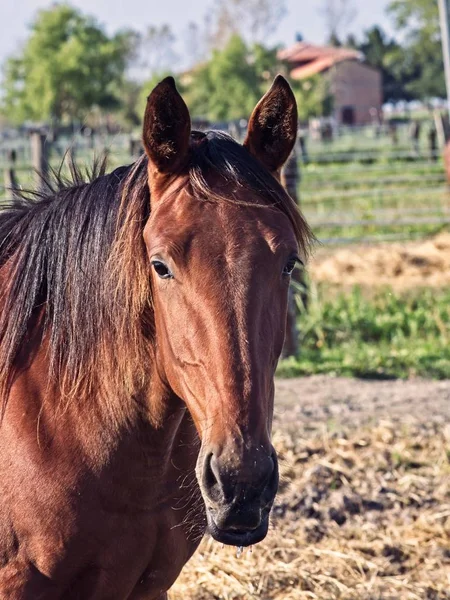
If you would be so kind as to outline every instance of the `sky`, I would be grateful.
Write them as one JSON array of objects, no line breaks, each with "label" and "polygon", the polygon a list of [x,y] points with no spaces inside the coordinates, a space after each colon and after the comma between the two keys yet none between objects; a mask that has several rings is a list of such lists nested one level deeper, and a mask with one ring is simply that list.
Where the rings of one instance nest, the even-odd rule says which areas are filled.
[{"label": "sky", "polygon": [[[150,24],[159,25],[170,23],[174,33],[180,37],[190,21],[202,23],[206,13],[213,0],[73,0],[69,3],[87,13],[93,15],[112,33],[121,28],[129,27],[142,31]],[[29,27],[38,9],[51,7],[54,2],[50,0],[0,0],[0,65],[8,55],[16,53],[28,35]],[[324,17],[321,13],[322,0],[286,0],[288,11],[269,43],[281,43],[286,46],[294,42],[296,33],[300,32],[306,40],[319,43],[324,41],[325,31]],[[358,36],[363,30],[374,24],[381,24],[389,33],[394,34],[389,20],[384,13],[390,0],[353,0],[357,15],[348,32]]]}]

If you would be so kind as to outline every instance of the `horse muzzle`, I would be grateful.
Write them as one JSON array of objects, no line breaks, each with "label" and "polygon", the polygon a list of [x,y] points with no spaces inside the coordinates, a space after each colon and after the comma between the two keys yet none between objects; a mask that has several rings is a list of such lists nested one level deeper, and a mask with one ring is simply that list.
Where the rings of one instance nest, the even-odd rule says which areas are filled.
[{"label": "horse muzzle", "polygon": [[268,452],[261,447],[246,451],[240,458],[236,459],[237,452],[233,450],[216,455],[212,452],[202,454],[197,467],[197,474],[206,508],[208,531],[215,540],[225,544],[239,546],[250,546],[263,540],[267,534],[269,523],[269,515],[278,487],[279,478],[277,457],[273,448]]}]

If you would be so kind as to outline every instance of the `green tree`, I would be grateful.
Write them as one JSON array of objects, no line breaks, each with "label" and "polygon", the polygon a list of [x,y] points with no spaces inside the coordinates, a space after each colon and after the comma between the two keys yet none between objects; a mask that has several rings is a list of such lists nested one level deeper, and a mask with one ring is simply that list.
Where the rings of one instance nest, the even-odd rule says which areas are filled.
[{"label": "green tree", "polygon": [[388,11],[392,16],[397,29],[405,34],[405,41],[402,54],[400,62],[393,60],[393,68],[398,70],[397,76],[403,79],[406,89],[412,97],[425,100],[431,97],[442,97],[446,96],[440,32],[438,4],[435,0],[393,0],[388,7]]},{"label": "green tree", "polygon": [[317,75],[298,81],[291,81],[292,88],[297,101],[299,120],[305,122],[312,118],[330,116],[333,109],[333,98],[330,93],[329,82],[327,78],[322,75]]},{"label": "green tree", "polygon": [[39,11],[31,29],[31,34],[20,54],[7,60],[4,69],[3,86],[4,90],[3,111],[12,120],[18,122],[25,120],[52,120],[58,122],[65,118],[82,118],[93,107],[109,110],[117,108],[119,103],[117,92],[123,79],[129,58],[133,55],[136,37],[131,31],[122,31],[110,38],[94,19],[65,4]]},{"label": "green tree", "polygon": [[399,44],[394,39],[389,39],[380,26],[375,26],[365,31],[363,41],[355,47],[364,54],[367,64],[381,71],[383,79],[383,98],[384,102],[395,102],[399,100],[410,100],[412,96],[410,92],[405,86],[408,81],[408,75],[405,70],[403,51]]},{"label": "green tree", "polygon": [[140,112],[140,100],[142,92],[142,85],[136,81],[128,79],[122,83],[118,92],[118,96],[120,103],[120,110],[118,115],[118,119],[120,123],[129,129],[140,126],[142,122],[143,113]]},{"label": "green tree", "polygon": [[186,85],[186,97],[189,105],[194,115],[212,120],[230,120],[248,117],[262,93],[267,87],[267,81],[273,76],[277,69],[276,49],[268,49],[258,44],[248,47],[240,36],[233,35],[223,50],[214,50],[209,61],[193,70]]}]

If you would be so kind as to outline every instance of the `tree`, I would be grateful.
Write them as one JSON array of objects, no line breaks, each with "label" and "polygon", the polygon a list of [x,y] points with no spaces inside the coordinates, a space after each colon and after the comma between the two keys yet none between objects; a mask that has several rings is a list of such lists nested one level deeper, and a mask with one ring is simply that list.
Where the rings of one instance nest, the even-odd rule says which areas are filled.
[{"label": "tree", "polygon": [[351,33],[347,37],[344,44],[345,47],[357,50],[359,46],[358,41],[355,35]]},{"label": "tree", "polygon": [[384,31],[378,26],[374,26],[364,32],[364,37],[361,43],[355,47],[363,53],[367,64],[381,71],[383,79],[383,96],[384,102],[395,102],[399,100],[406,100],[411,99],[411,95],[405,86],[407,76],[403,70],[404,61],[402,49],[394,39],[388,39]]},{"label": "tree", "polygon": [[124,75],[128,59],[133,54],[135,38],[130,32],[121,32],[111,37],[107,36],[103,29],[93,18],[83,15],[77,10],[65,4],[60,4],[46,10],[39,11],[31,29],[31,34],[20,54],[6,61],[3,85],[4,91],[3,108],[6,115],[13,121],[34,120],[52,120],[58,122],[65,118],[81,118],[93,107],[110,110],[118,107],[117,90]]},{"label": "tree", "polygon": [[216,0],[213,10],[210,28],[211,34],[211,48],[223,48],[233,35],[238,35],[251,44],[258,43],[262,44],[277,28],[280,21],[286,12],[285,0]]},{"label": "tree", "polygon": [[207,36],[203,34],[200,25],[194,22],[190,22],[184,32],[184,41],[186,62],[189,69],[200,63],[205,57],[208,51]]},{"label": "tree", "polygon": [[411,97],[425,100],[431,97],[442,97],[446,95],[439,20],[438,2],[428,0],[393,0],[388,7],[388,11],[392,16],[397,29],[405,34],[402,61],[393,66],[400,67],[401,75],[405,82],[405,86]]},{"label": "tree", "polygon": [[176,70],[176,65],[179,60],[179,58],[175,51],[174,47],[176,39],[169,24],[165,24],[159,27],[151,25],[147,29],[147,31],[142,40],[142,47],[141,51],[143,55],[142,65],[147,71],[150,77],[157,76],[162,73]]},{"label": "tree", "polygon": [[333,109],[333,98],[330,92],[329,82],[325,76],[319,74],[299,81],[291,81],[292,88],[297,101],[299,120],[305,122],[312,118],[330,116]]},{"label": "tree", "polygon": [[248,118],[254,106],[267,87],[267,83],[277,70],[277,48],[268,49],[258,44],[249,47],[239,35],[233,35],[223,50],[214,50],[209,61],[193,70],[191,74],[191,80],[186,87],[186,97],[191,110],[194,115],[216,121]]},{"label": "tree", "polygon": [[120,107],[119,118],[119,122],[128,128],[133,128],[139,126],[142,122],[142,118],[144,113],[140,111],[141,107],[140,101],[142,93],[142,87],[140,83],[131,79],[126,79],[120,87],[119,94]]},{"label": "tree", "polygon": [[340,46],[344,36],[350,24],[352,23],[356,16],[356,10],[354,6],[353,0],[323,0],[322,8],[321,11],[325,20],[328,42],[334,46]]}]

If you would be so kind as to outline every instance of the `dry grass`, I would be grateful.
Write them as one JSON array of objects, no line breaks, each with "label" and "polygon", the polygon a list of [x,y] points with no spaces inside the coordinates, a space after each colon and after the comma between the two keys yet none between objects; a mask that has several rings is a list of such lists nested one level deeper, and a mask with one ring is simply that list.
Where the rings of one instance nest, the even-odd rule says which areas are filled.
[{"label": "dry grass", "polygon": [[425,423],[402,426],[383,420],[372,428],[364,427],[351,431],[314,433],[309,439],[299,437],[295,422],[283,425],[274,439],[280,456],[282,480],[273,515],[271,531],[264,542],[237,559],[235,549],[221,546],[209,539],[204,541],[170,593],[170,600],[311,600],[439,600],[450,599],[450,426],[438,419],[434,422],[427,418]]},{"label": "dry grass", "polygon": [[418,287],[442,287],[450,285],[450,232],[443,232],[433,239],[417,242],[394,243],[374,246],[364,246],[348,248],[319,250],[311,263],[309,270],[314,281],[346,286],[359,285],[363,286],[388,285],[396,289],[412,289]]}]

